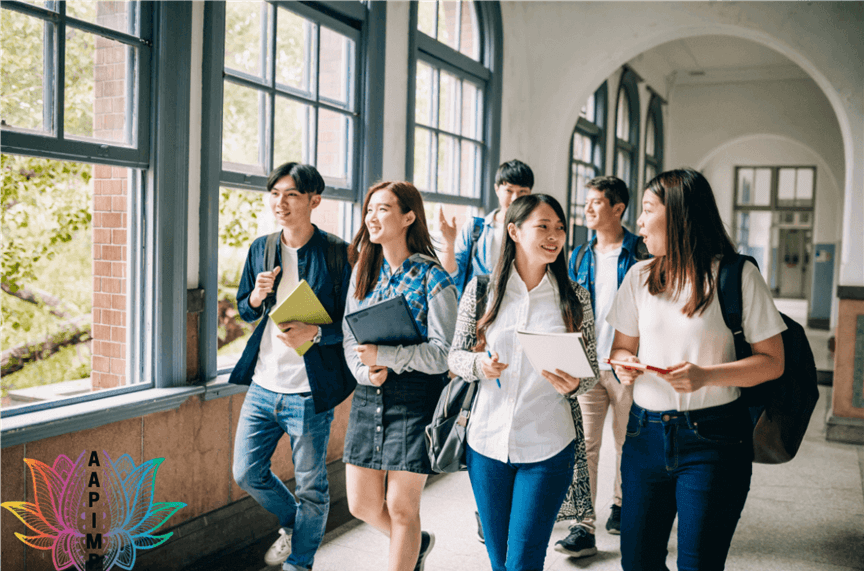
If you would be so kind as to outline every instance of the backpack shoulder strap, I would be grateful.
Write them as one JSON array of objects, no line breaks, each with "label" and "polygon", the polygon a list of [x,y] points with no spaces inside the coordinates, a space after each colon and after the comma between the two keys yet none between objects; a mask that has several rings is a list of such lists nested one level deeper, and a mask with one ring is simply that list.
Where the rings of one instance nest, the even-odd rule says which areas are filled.
[{"label": "backpack shoulder strap", "polygon": [[487,296],[489,280],[489,275],[479,275],[477,278],[477,282],[475,312],[475,323],[479,321],[482,317],[484,315],[487,303]]},{"label": "backpack shoulder strap", "polygon": [[329,233],[324,232],[327,242],[327,246],[325,252],[325,262],[333,283],[335,295],[337,300],[341,300],[342,295],[342,276],[346,261],[346,251],[347,243],[339,237]]},{"label": "backpack shoulder strap", "polygon": [[471,267],[478,247],[479,239],[484,227],[485,221],[482,217],[474,217],[470,237],[470,252],[468,260],[468,266],[466,269],[462,290],[464,290],[471,278]]},{"label": "backpack shoulder strap", "polygon": [[[264,267],[263,271],[268,272],[273,270],[276,265],[276,256],[281,236],[281,230],[268,235],[265,242],[264,259]],[[276,296],[276,287],[266,297],[263,304],[266,313],[275,302]]]},{"label": "backpack shoulder strap", "polygon": [[739,359],[748,356],[752,351],[743,334],[743,304],[742,281],[743,269],[745,262],[749,261],[758,267],[757,263],[752,257],[736,254],[723,257],[721,261],[718,275],[717,292],[725,324],[732,331],[736,351],[736,355]]},{"label": "backpack shoulder strap", "polygon": [[635,251],[633,254],[637,261],[643,261],[649,259],[651,256],[646,245],[642,236],[639,236],[636,243]]},{"label": "backpack shoulder strap", "polygon": [[591,241],[588,241],[583,244],[579,248],[575,262],[574,270],[578,276],[579,269],[583,260],[587,250],[591,247]]}]

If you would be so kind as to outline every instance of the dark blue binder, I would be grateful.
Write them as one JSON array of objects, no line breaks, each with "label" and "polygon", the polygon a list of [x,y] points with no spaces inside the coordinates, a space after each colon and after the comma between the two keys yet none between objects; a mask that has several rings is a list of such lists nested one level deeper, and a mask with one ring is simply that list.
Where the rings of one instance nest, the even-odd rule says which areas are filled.
[{"label": "dark blue binder", "polygon": [[363,308],[344,317],[348,324],[358,344],[370,344],[394,346],[418,344],[423,342],[422,336],[403,295],[394,297]]}]

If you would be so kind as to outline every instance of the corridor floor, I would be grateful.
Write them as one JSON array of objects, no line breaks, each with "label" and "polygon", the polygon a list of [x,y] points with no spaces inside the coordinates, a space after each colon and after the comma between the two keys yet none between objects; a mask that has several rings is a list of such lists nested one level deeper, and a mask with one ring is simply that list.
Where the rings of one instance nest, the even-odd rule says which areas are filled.
[{"label": "corridor floor", "polygon": [[[734,539],[727,565],[729,571],[833,571],[864,570],[864,447],[828,442],[824,438],[825,417],[831,389],[820,387],[821,396],[800,452],[791,463],[775,466],[755,464],[751,491]],[[437,541],[426,563],[426,571],[479,570],[490,569],[484,546],[477,541],[473,498],[467,473],[459,473],[434,478],[424,491],[421,510],[423,529],[434,531]],[[386,569],[388,543],[384,536],[365,524],[351,522],[329,533],[316,558],[315,571],[361,571]],[[587,558],[571,559],[548,548],[545,570],[589,569],[597,571],[620,570],[619,536],[609,535],[605,530],[605,521],[610,511],[614,454],[605,444],[601,451],[597,543],[599,554]],[[673,528],[667,565],[674,571],[677,552]],[[567,534],[566,522],[555,526],[552,543]],[[603,442],[612,442],[608,418]]]}]

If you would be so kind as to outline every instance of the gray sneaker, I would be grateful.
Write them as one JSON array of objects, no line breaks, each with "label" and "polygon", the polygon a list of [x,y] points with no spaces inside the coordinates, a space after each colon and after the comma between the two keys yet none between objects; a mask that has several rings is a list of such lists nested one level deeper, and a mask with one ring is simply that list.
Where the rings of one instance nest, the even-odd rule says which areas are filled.
[{"label": "gray sneaker", "polygon": [[292,545],[292,531],[287,531],[281,527],[279,530],[279,537],[271,546],[266,553],[264,558],[265,562],[268,566],[273,566],[280,565],[288,558],[291,553]]}]

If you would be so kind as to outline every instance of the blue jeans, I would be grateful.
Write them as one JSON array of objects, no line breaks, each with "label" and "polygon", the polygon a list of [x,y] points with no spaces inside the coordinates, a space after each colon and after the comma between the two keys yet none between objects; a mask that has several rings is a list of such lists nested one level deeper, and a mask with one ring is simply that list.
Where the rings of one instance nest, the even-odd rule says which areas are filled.
[{"label": "blue jeans", "polygon": [[[332,410],[316,414],[311,394],[281,394],[270,391],[252,383],[246,395],[237,426],[234,448],[233,475],[239,486],[246,491],[263,507],[278,517],[281,526],[287,530],[293,530],[292,552],[282,568],[291,571],[307,570],[312,567],[314,556],[324,535],[329,508],[329,489],[326,466],[326,456],[333,414]],[[271,458],[283,433],[289,434],[295,471],[296,498],[271,470]]]},{"label": "blue jeans", "polygon": [[572,480],[575,460],[574,443],[553,457],[536,463],[505,463],[486,457],[467,446],[467,467],[484,534],[485,543],[493,571],[541,571],[557,514],[562,504]]},{"label": "blue jeans", "polygon": [[678,514],[678,571],[711,571],[724,569],[729,547],[749,491],[752,468],[752,426],[747,408],[737,402],[690,412],[667,411],[661,412],[648,411],[634,404],[631,409],[622,456],[622,505],[621,538],[622,568],[626,571],[651,571],[666,570],[667,545],[674,519]]}]

